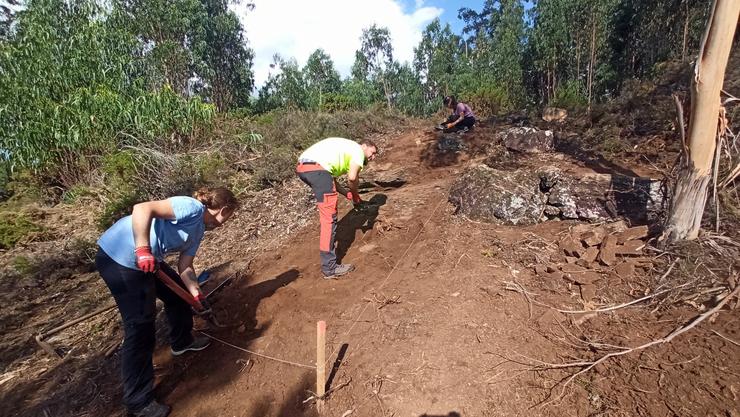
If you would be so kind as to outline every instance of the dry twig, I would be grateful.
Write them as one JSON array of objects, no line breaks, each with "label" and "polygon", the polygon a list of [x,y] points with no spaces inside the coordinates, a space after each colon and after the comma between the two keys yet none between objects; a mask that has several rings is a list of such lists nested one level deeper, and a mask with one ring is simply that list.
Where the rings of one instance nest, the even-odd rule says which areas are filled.
[{"label": "dry twig", "polygon": [[400,304],[400,294],[393,297],[388,297],[382,293],[378,294],[373,292],[372,295],[372,299],[367,297],[363,297],[363,301],[374,303],[378,305],[377,309],[379,310],[390,304]]},{"label": "dry twig", "polygon": [[723,335],[716,331],[712,330],[712,332],[720,337],[725,340],[737,346],[740,346],[740,343],[737,342]]}]

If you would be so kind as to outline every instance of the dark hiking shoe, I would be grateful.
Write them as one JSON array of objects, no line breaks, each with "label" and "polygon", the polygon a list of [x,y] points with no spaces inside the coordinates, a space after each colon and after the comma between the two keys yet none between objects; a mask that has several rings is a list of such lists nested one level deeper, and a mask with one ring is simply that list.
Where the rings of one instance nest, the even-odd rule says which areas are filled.
[{"label": "dark hiking shoe", "polygon": [[195,337],[193,341],[188,345],[178,350],[172,349],[171,350],[172,355],[178,356],[188,351],[200,351],[204,349],[210,345],[211,341],[210,339],[204,336],[198,336],[200,337]]},{"label": "dark hiking shoe", "polygon": [[324,276],[324,279],[336,279],[347,274],[351,272],[355,269],[354,265],[350,264],[340,264],[335,267],[333,274]]},{"label": "dark hiking shoe", "polygon": [[165,417],[171,412],[171,407],[160,403],[154,400],[141,410],[137,412],[128,414],[136,417]]}]

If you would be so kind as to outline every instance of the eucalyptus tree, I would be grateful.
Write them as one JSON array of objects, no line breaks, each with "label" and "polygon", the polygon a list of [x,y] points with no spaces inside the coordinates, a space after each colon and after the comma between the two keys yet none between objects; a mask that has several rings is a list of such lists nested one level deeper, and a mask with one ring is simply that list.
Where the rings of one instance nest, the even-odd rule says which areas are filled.
[{"label": "eucalyptus tree", "polygon": [[341,88],[341,80],[339,74],[335,68],[333,62],[328,54],[322,49],[316,49],[309,57],[303,69],[303,73],[306,81],[306,85],[310,107],[317,109],[322,109],[324,95],[337,93]]},{"label": "eucalyptus tree", "polygon": [[414,68],[422,84],[424,97],[428,104],[436,100],[442,95],[452,94],[452,88],[461,72],[467,70],[463,43],[461,38],[453,33],[449,23],[443,29],[439,19],[435,19],[424,29],[420,43],[414,50]]},{"label": "eucalyptus tree", "polygon": [[385,97],[388,109],[392,109],[392,93],[388,78],[388,72],[393,64],[393,50],[389,28],[375,26],[375,24],[370,27],[363,30],[361,38],[361,47],[356,56],[355,64],[358,68],[353,68],[353,72],[370,78],[371,81],[376,82],[381,86],[383,93]]}]

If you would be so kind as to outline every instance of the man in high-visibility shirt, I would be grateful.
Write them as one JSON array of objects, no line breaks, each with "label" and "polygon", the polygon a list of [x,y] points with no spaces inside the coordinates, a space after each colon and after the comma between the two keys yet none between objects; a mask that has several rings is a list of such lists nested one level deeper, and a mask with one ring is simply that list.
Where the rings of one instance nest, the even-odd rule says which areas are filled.
[{"label": "man in high-visibility shirt", "polygon": [[[338,190],[356,205],[363,203],[358,193],[359,175],[360,171],[368,161],[372,161],[377,153],[377,147],[372,141],[364,140],[359,143],[343,138],[328,138],[318,142],[307,149],[300,155],[296,171],[300,179],[312,188],[316,198],[320,219],[320,247],[321,269],[326,279],[338,278],[351,272],[355,267],[350,264],[337,264],[335,252],[335,239],[337,220],[337,206]],[[336,178],[346,174],[350,188],[348,192],[336,184]]]}]

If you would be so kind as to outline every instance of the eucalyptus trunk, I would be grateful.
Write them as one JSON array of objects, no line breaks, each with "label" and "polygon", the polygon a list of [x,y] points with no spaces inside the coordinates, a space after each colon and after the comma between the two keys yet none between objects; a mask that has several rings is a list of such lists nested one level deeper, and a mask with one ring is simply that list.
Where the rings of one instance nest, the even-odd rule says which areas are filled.
[{"label": "eucalyptus trunk", "polygon": [[692,240],[698,237],[708,192],[708,187],[711,177],[713,159],[716,147],[720,106],[720,91],[723,85],[724,76],[740,12],[740,0],[715,0],[696,63],[691,91],[692,106],[687,138],[684,144],[684,152],[682,156],[680,170],[673,194],[669,215],[660,240],[664,246],[680,240]]}]

